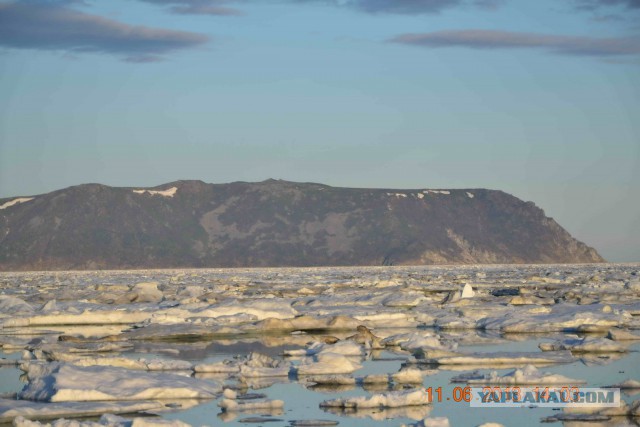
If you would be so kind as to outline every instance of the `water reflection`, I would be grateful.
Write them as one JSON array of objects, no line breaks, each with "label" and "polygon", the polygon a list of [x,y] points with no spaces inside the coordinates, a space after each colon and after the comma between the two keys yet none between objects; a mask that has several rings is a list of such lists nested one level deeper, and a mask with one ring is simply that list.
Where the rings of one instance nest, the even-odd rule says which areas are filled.
[{"label": "water reflection", "polygon": [[345,408],[326,407],[322,409],[328,413],[336,415],[353,418],[368,418],[376,421],[397,419],[398,418],[408,418],[414,420],[421,420],[425,418],[429,415],[433,408],[432,406],[406,406],[408,407],[392,408],[369,408],[365,409]]},{"label": "water reflection", "polygon": [[224,411],[217,414],[217,416],[221,421],[226,422],[230,422],[235,420],[241,417],[246,417],[247,414],[254,414],[259,415],[263,417],[274,417],[281,416],[285,413],[283,409],[247,409],[240,413],[238,412],[228,412]]}]

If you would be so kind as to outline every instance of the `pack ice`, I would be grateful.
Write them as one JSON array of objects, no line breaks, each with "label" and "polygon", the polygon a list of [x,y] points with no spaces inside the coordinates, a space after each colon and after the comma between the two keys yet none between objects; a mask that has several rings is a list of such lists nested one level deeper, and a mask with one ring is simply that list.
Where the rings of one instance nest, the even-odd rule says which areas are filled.
[{"label": "pack ice", "polygon": [[[341,417],[363,417],[376,424],[387,419],[412,418],[427,426],[445,422],[443,417],[428,417],[431,406],[426,404],[423,386],[435,375],[449,383],[509,385],[571,385],[602,386],[592,378],[606,378],[628,392],[637,389],[637,372],[618,364],[640,365],[640,266],[636,264],[306,268],[0,273],[0,374],[16,382],[22,371],[25,385],[8,390],[0,401],[0,423],[21,416],[24,427],[32,420],[145,411],[187,413],[186,409],[211,401],[223,422],[245,412],[282,413],[284,406],[301,426],[307,414],[279,398],[281,387],[295,394],[298,387],[313,395],[326,411]],[[587,365],[594,375],[563,375],[564,368]],[[452,425],[463,424],[455,410],[445,414]],[[637,407],[629,404],[624,416],[635,416]],[[488,419],[502,416],[487,409]],[[610,412],[589,415],[610,418]],[[331,399],[319,393],[332,392]]]}]

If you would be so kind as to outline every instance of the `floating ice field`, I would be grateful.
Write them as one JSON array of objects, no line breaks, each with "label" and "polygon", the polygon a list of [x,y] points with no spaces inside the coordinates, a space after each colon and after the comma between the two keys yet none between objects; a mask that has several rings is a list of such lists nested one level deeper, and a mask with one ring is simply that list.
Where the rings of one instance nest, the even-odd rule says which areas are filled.
[{"label": "floating ice field", "polygon": [[465,402],[453,402],[455,386],[613,386],[623,389],[624,405],[614,410],[565,408],[562,412],[529,411],[520,424],[560,421],[640,422],[640,405],[632,395],[640,389],[640,265],[584,265],[312,268],[0,273],[0,422],[29,427],[47,423],[61,427],[71,419],[87,426],[148,424],[175,425],[245,425],[250,422],[290,425],[480,425],[490,421],[508,423],[502,412],[471,408]]}]

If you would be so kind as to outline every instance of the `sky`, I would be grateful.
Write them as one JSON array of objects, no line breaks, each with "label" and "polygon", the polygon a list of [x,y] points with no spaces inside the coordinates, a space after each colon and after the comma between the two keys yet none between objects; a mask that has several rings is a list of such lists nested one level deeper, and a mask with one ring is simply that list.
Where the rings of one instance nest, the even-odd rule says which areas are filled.
[{"label": "sky", "polygon": [[181,179],[198,179],[208,182],[259,181],[272,178],[349,187],[390,188],[488,188],[501,190],[535,203],[578,239],[596,248],[606,259],[623,263],[640,260],[640,0],[46,0],[0,1],[0,197],[35,195],[82,183],[96,182],[114,186],[153,186]]}]

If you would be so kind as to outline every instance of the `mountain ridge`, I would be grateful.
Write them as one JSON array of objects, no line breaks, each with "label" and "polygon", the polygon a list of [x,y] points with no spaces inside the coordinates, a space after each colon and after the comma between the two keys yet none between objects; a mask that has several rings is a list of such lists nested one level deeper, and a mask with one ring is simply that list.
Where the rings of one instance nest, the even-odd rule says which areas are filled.
[{"label": "mountain ridge", "polygon": [[179,180],[152,187],[112,187],[97,183],[77,185],[39,195],[0,199],[0,270],[238,267],[440,264],[568,263],[603,262],[603,258],[592,248],[577,240],[532,202],[526,202],[502,191],[477,188],[459,189],[409,189],[343,188],[314,183],[302,183],[270,179],[256,183],[240,181],[225,184],[210,184],[197,180]]}]

